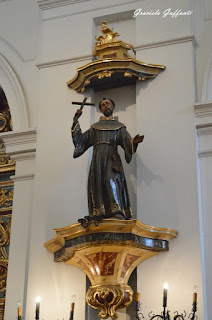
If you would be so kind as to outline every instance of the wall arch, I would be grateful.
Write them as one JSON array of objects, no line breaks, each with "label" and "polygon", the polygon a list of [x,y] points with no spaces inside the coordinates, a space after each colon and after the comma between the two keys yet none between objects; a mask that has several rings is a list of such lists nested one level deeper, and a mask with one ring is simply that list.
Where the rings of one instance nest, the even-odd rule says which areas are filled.
[{"label": "wall arch", "polygon": [[202,93],[202,101],[208,101],[212,100],[212,53],[211,55],[208,62],[205,73],[203,82]]},{"label": "wall arch", "polygon": [[0,51],[0,84],[4,91],[7,98],[10,109],[12,119],[13,123],[13,131],[26,129],[30,127],[30,122],[29,113],[26,95],[22,84],[20,79],[12,66],[3,54]]}]

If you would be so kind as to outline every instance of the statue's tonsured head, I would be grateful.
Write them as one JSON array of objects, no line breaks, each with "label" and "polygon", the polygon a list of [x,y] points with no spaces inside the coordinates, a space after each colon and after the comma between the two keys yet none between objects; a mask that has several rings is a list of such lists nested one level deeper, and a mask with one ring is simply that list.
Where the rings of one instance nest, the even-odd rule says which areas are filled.
[{"label": "statue's tonsured head", "polygon": [[108,98],[103,98],[99,103],[99,108],[101,112],[101,104],[103,100],[109,100],[112,104],[114,107],[115,109],[115,103],[112,99]]},{"label": "statue's tonsured head", "polygon": [[104,115],[105,116],[107,117],[112,116],[113,112],[113,111],[115,108],[115,104],[113,100],[108,98],[104,98],[100,101],[99,106],[100,110]]}]

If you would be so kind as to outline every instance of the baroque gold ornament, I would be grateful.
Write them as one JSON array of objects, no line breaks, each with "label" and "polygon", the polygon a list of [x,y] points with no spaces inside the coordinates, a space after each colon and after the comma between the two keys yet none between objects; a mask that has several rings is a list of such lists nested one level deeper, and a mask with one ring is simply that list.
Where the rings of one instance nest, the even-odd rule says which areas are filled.
[{"label": "baroque gold ornament", "polygon": [[7,253],[6,255],[7,256],[3,255],[3,251],[2,253],[1,250],[7,246],[9,244],[10,240],[11,221],[11,218],[5,222],[1,219],[0,222],[0,249],[1,254],[6,258],[8,258],[8,257]]},{"label": "baroque gold ornament", "polygon": [[[1,215],[0,220],[0,320],[4,319],[5,298],[6,292],[7,275],[8,263],[8,257],[10,240],[11,220],[12,213],[13,193],[13,188],[14,182],[9,178],[15,173],[15,161],[11,159],[5,152],[5,147],[3,141],[0,141],[0,211]],[[1,87],[0,88],[0,132],[5,132],[12,131],[12,121],[9,106],[7,102],[6,97]]]},{"label": "baroque gold ornament", "polygon": [[13,129],[12,125],[12,121],[10,112],[9,107],[7,104],[6,106],[2,107],[1,105],[0,108],[0,132],[7,132],[12,130]]},{"label": "baroque gold ornament", "polygon": [[10,158],[8,155],[4,154],[5,155],[0,155],[0,165],[1,167],[7,165],[15,165],[15,161],[11,159]]},{"label": "baroque gold ornament", "polygon": [[9,207],[11,206],[11,201],[13,201],[13,190],[10,190],[10,191],[6,189],[0,189],[0,208],[4,207],[2,206]]},{"label": "baroque gold ornament", "polygon": [[94,59],[95,60],[77,69],[77,73],[74,78],[67,82],[68,86],[78,92],[84,92],[86,88],[91,88],[95,91],[107,90],[107,89],[135,84],[137,80],[144,80],[154,78],[157,76],[160,71],[165,70],[166,67],[162,65],[148,64],[137,60],[129,55],[128,51],[133,49],[133,46],[120,40],[116,39],[119,35],[118,33],[113,31],[113,29],[107,27],[107,22],[103,20],[100,31],[102,35],[94,38],[98,41],[96,41],[93,52]]},{"label": "baroque gold ornament", "polygon": [[113,319],[117,319],[118,315],[116,312],[117,309],[126,307],[132,302],[133,296],[133,291],[130,286],[126,285],[98,285],[90,287],[87,293],[86,298],[87,303],[92,307],[96,309],[100,309],[101,310],[98,316],[102,319],[106,319],[110,317]]}]

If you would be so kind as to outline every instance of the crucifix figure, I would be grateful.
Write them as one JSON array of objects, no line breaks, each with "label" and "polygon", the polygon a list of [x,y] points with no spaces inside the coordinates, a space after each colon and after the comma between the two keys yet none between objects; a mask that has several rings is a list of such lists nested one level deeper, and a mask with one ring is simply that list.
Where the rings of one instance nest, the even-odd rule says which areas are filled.
[{"label": "crucifix figure", "polygon": [[115,104],[112,99],[104,98],[99,104],[100,110],[103,114],[98,122],[94,123],[86,132],[82,133],[78,120],[82,113],[82,108],[78,109],[73,119],[72,132],[72,137],[75,148],[74,153],[74,158],[81,156],[89,147],[93,146],[93,153],[88,180],[88,204],[89,214],[88,218],[95,220],[106,218],[126,219],[130,219],[132,215],[125,176],[121,160],[117,150],[119,144],[124,150],[127,163],[131,161],[133,155],[136,151],[138,144],[142,142],[145,136],[136,135],[133,139],[128,132],[124,124],[118,121],[118,117],[113,116],[113,112],[115,108]]}]

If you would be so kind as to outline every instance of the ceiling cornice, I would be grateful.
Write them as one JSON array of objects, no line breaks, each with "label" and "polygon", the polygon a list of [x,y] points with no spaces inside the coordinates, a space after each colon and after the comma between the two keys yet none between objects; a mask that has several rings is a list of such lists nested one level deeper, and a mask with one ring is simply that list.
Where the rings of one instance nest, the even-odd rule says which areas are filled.
[{"label": "ceiling cornice", "polygon": [[0,0],[0,4],[3,3],[10,1],[12,0]]},{"label": "ceiling cornice", "polygon": [[[69,5],[82,2],[91,1],[89,0],[37,0],[38,6],[39,6],[41,10],[45,10],[58,7]],[[6,0],[2,0],[4,1]]]}]

